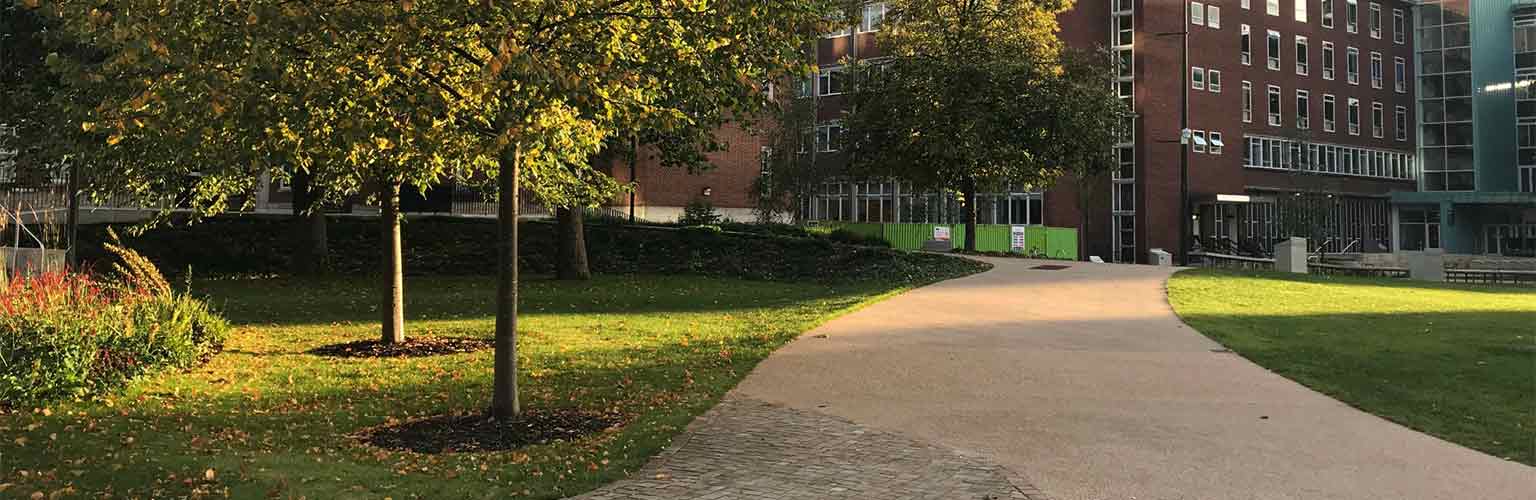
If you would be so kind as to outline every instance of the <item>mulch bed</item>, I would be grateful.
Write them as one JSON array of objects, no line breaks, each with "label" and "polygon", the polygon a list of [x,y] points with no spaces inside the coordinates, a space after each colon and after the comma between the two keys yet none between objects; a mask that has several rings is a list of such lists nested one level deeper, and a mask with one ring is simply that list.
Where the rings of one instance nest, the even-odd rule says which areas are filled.
[{"label": "mulch bed", "polygon": [[444,415],[378,426],[358,433],[354,437],[367,444],[384,449],[403,450],[432,454],[463,452],[480,452],[503,451],[560,440],[572,440],[599,433],[622,424],[623,420],[620,415],[589,412],[572,409],[525,410],[519,420],[502,422],[495,420],[484,414],[466,414]]},{"label": "mulch bed", "polygon": [[321,346],[307,352],[310,354],[330,357],[357,358],[426,357],[475,352],[494,347],[494,340],[488,339],[422,336],[409,338],[403,343],[384,343],[376,339]]}]

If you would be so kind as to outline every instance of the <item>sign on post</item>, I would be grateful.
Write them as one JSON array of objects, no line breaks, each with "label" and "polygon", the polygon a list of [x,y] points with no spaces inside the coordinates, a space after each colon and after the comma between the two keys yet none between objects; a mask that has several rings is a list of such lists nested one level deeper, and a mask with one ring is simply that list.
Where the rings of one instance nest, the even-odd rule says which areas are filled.
[{"label": "sign on post", "polygon": [[1018,252],[1024,252],[1026,248],[1026,226],[1016,225],[1011,226],[1011,239],[1010,250]]},{"label": "sign on post", "polygon": [[940,241],[951,241],[950,229],[948,226],[933,226],[933,239]]}]

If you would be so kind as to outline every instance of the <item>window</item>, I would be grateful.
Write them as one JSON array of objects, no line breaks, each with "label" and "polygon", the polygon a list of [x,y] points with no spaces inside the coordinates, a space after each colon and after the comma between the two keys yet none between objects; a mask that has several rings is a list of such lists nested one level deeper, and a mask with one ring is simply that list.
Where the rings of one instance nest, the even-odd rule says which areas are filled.
[{"label": "window", "polygon": [[1406,108],[1402,106],[1397,106],[1394,111],[1395,140],[1400,141],[1407,141],[1407,113]]},{"label": "window", "polygon": [[1195,90],[1205,90],[1205,72],[1204,68],[1198,67],[1193,67],[1191,71],[1191,88]]},{"label": "window", "polygon": [[1308,74],[1309,68],[1308,43],[1308,39],[1303,36],[1296,36],[1295,41],[1296,51],[1295,56],[1296,74],[1304,76]]},{"label": "window", "polygon": [[1206,8],[1206,26],[1212,29],[1219,29],[1221,21],[1220,12],[1220,7],[1216,5],[1208,5]]},{"label": "window", "polygon": [[1358,84],[1360,67],[1359,66],[1359,49],[1350,46],[1347,50],[1346,65],[1347,81],[1351,84]]},{"label": "window", "polygon": [[1382,10],[1380,4],[1372,2],[1369,6],[1369,33],[1372,38],[1379,39],[1382,37],[1382,27],[1383,23],[1382,14]]},{"label": "window", "polygon": [[1192,143],[1191,147],[1193,152],[1198,153],[1205,153],[1207,150],[1208,141],[1206,139],[1206,131],[1196,130],[1192,132]]},{"label": "window", "polygon": [[1279,86],[1270,85],[1268,88],[1268,124],[1271,126],[1281,126],[1282,122],[1281,97],[1281,90]]},{"label": "window", "polygon": [[844,87],[846,80],[846,76],[845,69],[841,67],[835,67],[831,68],[822,68],[818,75],[818,95],[825,96],[842,94],[846,91]]},{"label": "window", "polygon": [[1243,9],[1250,9],[1251,7],[1250,0],[1241,0],[1240,3],[1240,7]]},{"label": "window", "polygon": [[1241,38],[1240,49],[1241,51],[1240,62],[1245,65],[1251,65],[1251,30],[1249,25],[1244,24],[1240,26]]},{"label": "window", "polygon": [[1430,206],[1421,207],[1401,207],[1398,212],[1399,226],[1399,251],[1420,251],[1440,248],[1440,219],[1439,206]]},{"label": "window", "polygon": [[815,77],[809,76],[800,79],[797,83],[797,97],[802,98],[807,98],[815,95],[815,89],[816,81]]},{"label": "window", "polygon": [[1404,44],[1406,37],[1405,14],[1402,9],[1393,9],[1393,41],[1397,44]]},{"label": "window", "polygon": [[1370,56],[1371,58],[1371,84],[1372,88],[1379,89],[1383,88],[1383,59],[1381,54],[1377,52],[1372,52]]},{"label": "window", "polygon": [[1246,137],[1242,164],[1248,168],[1320,172],[1332,174],[1412,180],[1415,176],[1408,164],[1412,158],[1409,154],[1392,151],[1316,142],[1304,145],[1293,139],[1250,135]]},{"label": "window", "polygon": [[[823,34],[823,38],[834,38],[851,35],[852,31],[852,27],[846,26],[840,26],[837,30]],[[829,14],[824,18],[830,23],[842,24],[844,17],[844,11],[839,10]]]},{"label": "window", "polygon": [[1266,0],[1266,14],[1273,16],[1278,16],[1280,11],[1279,4],[1279,0]]},{"label": "window", "polygon": [[1406,86],[1406,64],[1404,58],[1400,57],[1394,57],[1394,90],[1399,93],[1405,93],[1407,89]]},{"label": "window", "polygon": [[1248,81],[1243,81],[1241,86],[1242,88],[1241,102],[1242,110],[1242,120],[1246,123],[1251,123],[1253,118],[1252,93],[1253,92],[1252,83]]},{"label": "window", "polygon": [[843,140],[843,128],[841,123],[835,122],[817,126],[816,143],[817,151],[822,152],[835,152],[840,150]]},{"label": "window", "polygon": [[1220,93],[1222,85],[1221,80],[1221,71],[1212,69],[1207,71],[1207,90],[1213,93]]},{"label": "window", "polygon": [[1334,27],[1334,0],[1321,0],[1320,11],[1320,23],[1322,27],[1330,29]]},{"label": "window", "polygon": [[1191,25],[1205,26],[1205,5],[1200,2],[1191,2],[1189,5],[1189,16]]},{"label": "window", "polygon": [[1210,144],[1209,149],[1209,153],[1215,155],[1219,155],[1223,153],[1224,144],[1222,141],[1222,133],[1213,131],[1209,133],[1209,140]]},{"label": "window", "polygon": [[1328,80],[1333,80],[1335,76],[1335,53],[1333,43],[1325,41],[1322,45],[1321,51],[1322,55],[1322,69],[1321,74],[1323,79]]},{"label": "window", "polygon": [[863,12],[861,19],[860,32],[871,32],[878,31],[883,23],[887,13],[887,6],[885,2],[875,2],[864,5]]},{"label": "window", "polygon": [[1326,132],[1335,132],[1336,116],[1336,99],[1334,95],[1325,94],[1322,101],[1323,111],[1323,130]]},{"label": "window", "polygon": [[1360,127],[1361,113],[1359,100],[1355,98],[1349,98],[1347,102],[1348,133],[1351,135],[1360,135]]},{"label": "window", "polygon": [[1309,111],[1310,97],[1309,91],[1297,89],[1295,97],[1296,115],[1296,128],[1300,130],[1306,130],[1310,128],[1310,115]]},{"label": "window", "polygon": [[1385,133],[1384,105],[1375,101],[1372,105],[1372,136],[1376,138],[1383,138]]},{"label": "window", "polygon": [[1269,29],[1267,39],[1267,46],[1268,70],[1280,70],[1280,63],[1281,35],[1276,31]]},{"label": "window", "polygon": [[1296,21],[1304,23],[1308,22],[1307,1],[1305,0],[1294,0],[1294,17]]},{"label": "window", "polygon": [[1345,12],[1346,18],[1346,31],[1349,33],[1358,33],[1358,0],[1346,0]]}]

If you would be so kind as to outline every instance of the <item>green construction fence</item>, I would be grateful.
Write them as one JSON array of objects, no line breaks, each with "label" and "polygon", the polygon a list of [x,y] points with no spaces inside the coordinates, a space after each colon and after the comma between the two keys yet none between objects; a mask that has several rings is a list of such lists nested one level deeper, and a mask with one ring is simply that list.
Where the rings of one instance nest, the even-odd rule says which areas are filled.
[{"label": "green construction fence", "polygon": [[[1054,259],[1069,260],[1078,260],[1078,231],[1073,228],[1057,228],[1042,226],[1025,226],[1025,249],[1012,249],[1012,225],[977,225],[976,250],[994,252],[1014,252]],[[925,242],[933,239],[935,227],[948,227],[953,248],[963,248],[965,236],[965,224],[897,223],[866,223],[822,222],[820,226],[833,230],[842,229],[868,237],[876,237],[886,240],[896,249],[917,250],[923,248]]]}]

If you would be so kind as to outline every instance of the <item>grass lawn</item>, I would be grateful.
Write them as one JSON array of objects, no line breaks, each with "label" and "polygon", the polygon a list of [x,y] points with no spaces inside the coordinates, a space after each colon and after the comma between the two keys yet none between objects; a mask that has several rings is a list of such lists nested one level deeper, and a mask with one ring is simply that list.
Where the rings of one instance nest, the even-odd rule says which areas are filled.
[{"label": "grass lawn", "polygon": [[1195,270],[1178,273],[1169,283],[1170,303],[1188,324],[1256,363],[1356,407],[1432,435],[1503,458],[1536,466],[1536,291],[1369,279]]},{"label": "grass lawn", "polygon": [[[584,491],[634,471],[773,350],[823,320],[882,297],[896,288],[882,285],[832,286],[667,276],[603,277],[588,283],[525,281],[520,329],[521,387],[525,407],[614,410],[628,418],[623,427],[588,439],[534,446],[511,452],[432,455],[383,451],[360,444],[346,435],[381,423],[459,411],[475,411],[488,407],[492,365],[491,351],[412,359],[349,359],[316,357],[305,351],[327,344],[373,338],[378,330],[374,281],[350,278],[315,281],[268,280],[211,282],[198,286],[238,327],[224,352],[193,372],[164,374],[142,380],[118,397],[0,415],[0,497],[71,492],[79,495],[154,498],[228,494],[238,498],[555,498]],[[492,278],[412,278],[407,281],[408,334],[488,338],[493,334]]]}]

